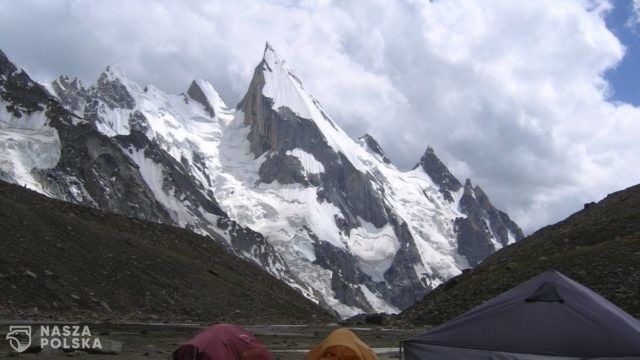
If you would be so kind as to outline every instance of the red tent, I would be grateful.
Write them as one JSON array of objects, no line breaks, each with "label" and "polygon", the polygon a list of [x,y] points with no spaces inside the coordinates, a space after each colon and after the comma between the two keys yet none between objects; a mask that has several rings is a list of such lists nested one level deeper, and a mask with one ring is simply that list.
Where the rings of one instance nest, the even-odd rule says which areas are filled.
[{"label": "red tent", "polygon": [[275,360],[264,345],[260,343],[257,339],[245,330],[238,326],[226,324],[220,324],[209,328],[203,331],[190,340],[179,347],[173,354],[173,360]]}]

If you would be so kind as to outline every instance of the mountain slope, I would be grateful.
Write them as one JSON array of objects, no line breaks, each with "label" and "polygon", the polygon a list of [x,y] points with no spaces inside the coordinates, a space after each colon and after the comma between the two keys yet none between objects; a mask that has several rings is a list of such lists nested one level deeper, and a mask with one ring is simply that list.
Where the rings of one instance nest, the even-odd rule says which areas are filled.
[{"label": "mountain slope", "polygon": [[257,323],[331,321],[332,317],[319,307],[257,266],[230,254],[219,245],[207,238],[179,228],[123,217],[100,210],[51,199],[18,186],[0,181],[0,234],[0,288],[0,317],[12,319],[42,318],[69,319],[149,319]]},{"label": "mountain slope", "polygon": [[[62,121],[37,110],[51,135],[45,145],[47,153],[60,155],[45,159],[32,159],[33,135],[25,146],[8,146],[9,159],[25,159],[6,163],[0,177],[54,197],[113,211],[120,214],[176,225],[213,238],[232,252],[255,262],[311,299],[347,316],[363,312],[398,312],[446,280],[498,249],[523,237],[519,227],[494,207],[482,190],[468,181],[463,187],[429,147],[415,169],[403,173],[395,167],[372,136],[352,139],[335,123],[268,43],[244,97],[235,110],[228,107],[211,84],[195,79],[184,94],[168,95],[151,85],[142,88],[116,66],[108,66],[95,83],[85,88],[78,80],[63,76],[46,85],[45,100],[65,114]],[[13,119],[4,125],[10,145],[22,136]],[[24,89],[45,90],[32,83]]]},{"label": "mountain slope", "polygon": [[554,225],[545,227],[520,242],[502,249],[486,259],[476,268],[450,280],[433,291],[413,306],[405,310],[398,319],[416,325],[436,325],[454,317],[549,269],[555,269],[599,293],[634,316],[640,318],[640,184],[612,194],[596,204],[586,204],[585,209]]}]

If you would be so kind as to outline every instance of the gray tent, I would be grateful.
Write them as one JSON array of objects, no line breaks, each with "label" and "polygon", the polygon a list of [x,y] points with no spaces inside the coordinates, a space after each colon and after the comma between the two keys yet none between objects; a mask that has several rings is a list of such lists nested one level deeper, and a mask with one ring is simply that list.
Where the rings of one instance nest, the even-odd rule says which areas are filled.
[{"label": "gray tent", "polygon": [[555,271],[549,271],[538,276],[444,324],[437,327],[420,336],[402,342],[406,360],[449,359],[481,360],[598,359],[640,359],[640,322],[593,291]]}]

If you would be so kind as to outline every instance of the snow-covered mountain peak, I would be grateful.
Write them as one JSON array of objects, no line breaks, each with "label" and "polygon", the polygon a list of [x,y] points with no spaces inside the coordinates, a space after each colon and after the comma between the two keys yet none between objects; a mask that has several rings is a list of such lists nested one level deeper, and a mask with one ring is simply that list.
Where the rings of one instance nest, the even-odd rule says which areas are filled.
[{"label": "snow-covered mountain peak", "polygon": [[271,56],[276,55],[274,56],[278,57],[278,55],[275,50],[271,43],[269,41],[265,41],[265,46],[263,54],[263,59],[266,59],[267,57],[267,56]]},{"label": "snow-covered mountain peak", "polygon": [[128,77],[125,72],[119,65],[115,64],[109,64],[111,65],[107,65],[101,74],[98,81],[100,81],[100,79],[103,79],[103,81],[113,81],[119,79],[128,79]]},{"label": "snow-covered mountain peak", "polygon": [[299,117],[307,119],[314,119],[314,115],[318,116],[314,100],[305,90],[301,82],[287,65],[285,61],[278,55],[271,45],[266,43],[262,64],[262,74],[264,81],[264,85],[262,92],[265,96],[273,100],[272,107],[276,110],[280,110],[284,107],[289,109]]},{"label": "snow-covered mountain peak", "polygon": [[187,92],[187,96],[192,99],[203,105],[208,114],[212,117],[221,112],[228,109],[227,106],[219,94],[212,85],[211,83],[201,79],[195,79],[191,84]]},{"label": "snow-covered mountain peak", "polygon": [[131,93],[138,93],[143,92],[141,88],[136,82],[131,79],[119,65],[115,64],[111,64],[106,67],[98,78],[96,84],[97,88],[107,88],[111,90],[115,90],[114,87],[120,87],[125,89],[132,95]]},{"label": "snow-covered mountain peak", "polygon": [[[274,49],[267,43],[263,59],[256,68],[249,89],[238,107],[244,114],[244,123],[253,129],[249,135],[254,155],[259,156],[266,152],[285,152],[297,148],[301,148],[315,156],[327,167],[328,161],[347,162],[364,173],[366,169],[359,155],[364,154],[365,158],[373,159],[358,143],[335,124],[319,103],[304,87],[301,82]],[[323,156],[319,152],[330,150],[334,155]],[[275,117],[267,116],[267,113],[274,113]],[[264,123],[273,121],[273,125]]]}]

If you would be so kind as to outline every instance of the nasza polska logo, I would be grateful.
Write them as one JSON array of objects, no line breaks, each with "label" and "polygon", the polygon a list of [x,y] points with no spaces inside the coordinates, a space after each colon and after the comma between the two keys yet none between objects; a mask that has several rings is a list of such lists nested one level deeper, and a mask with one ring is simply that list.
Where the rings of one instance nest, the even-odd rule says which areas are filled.
[{"label": "nasza polska logo", "polygon": [[[89,350],[102,349],[102,345],[100,339],[92,336],[89,326],[73,325],[42,325],[34,338],[36,338],[36,344],[41,348],[49,347],[54,349],[71,350]],[[10,326],[10,330],[6,338],[10,343],[11,347],[18,352],[25,352],[31,345],[32,337],[31,326]]]},{"label": "nasza polska logo", "polygon": [[6,336],[6,340],[8,340],[10,345],[15,351],[19,352],[23,352],[29,348],[31,344],[31,326],[10,326],[9,332]]}]

